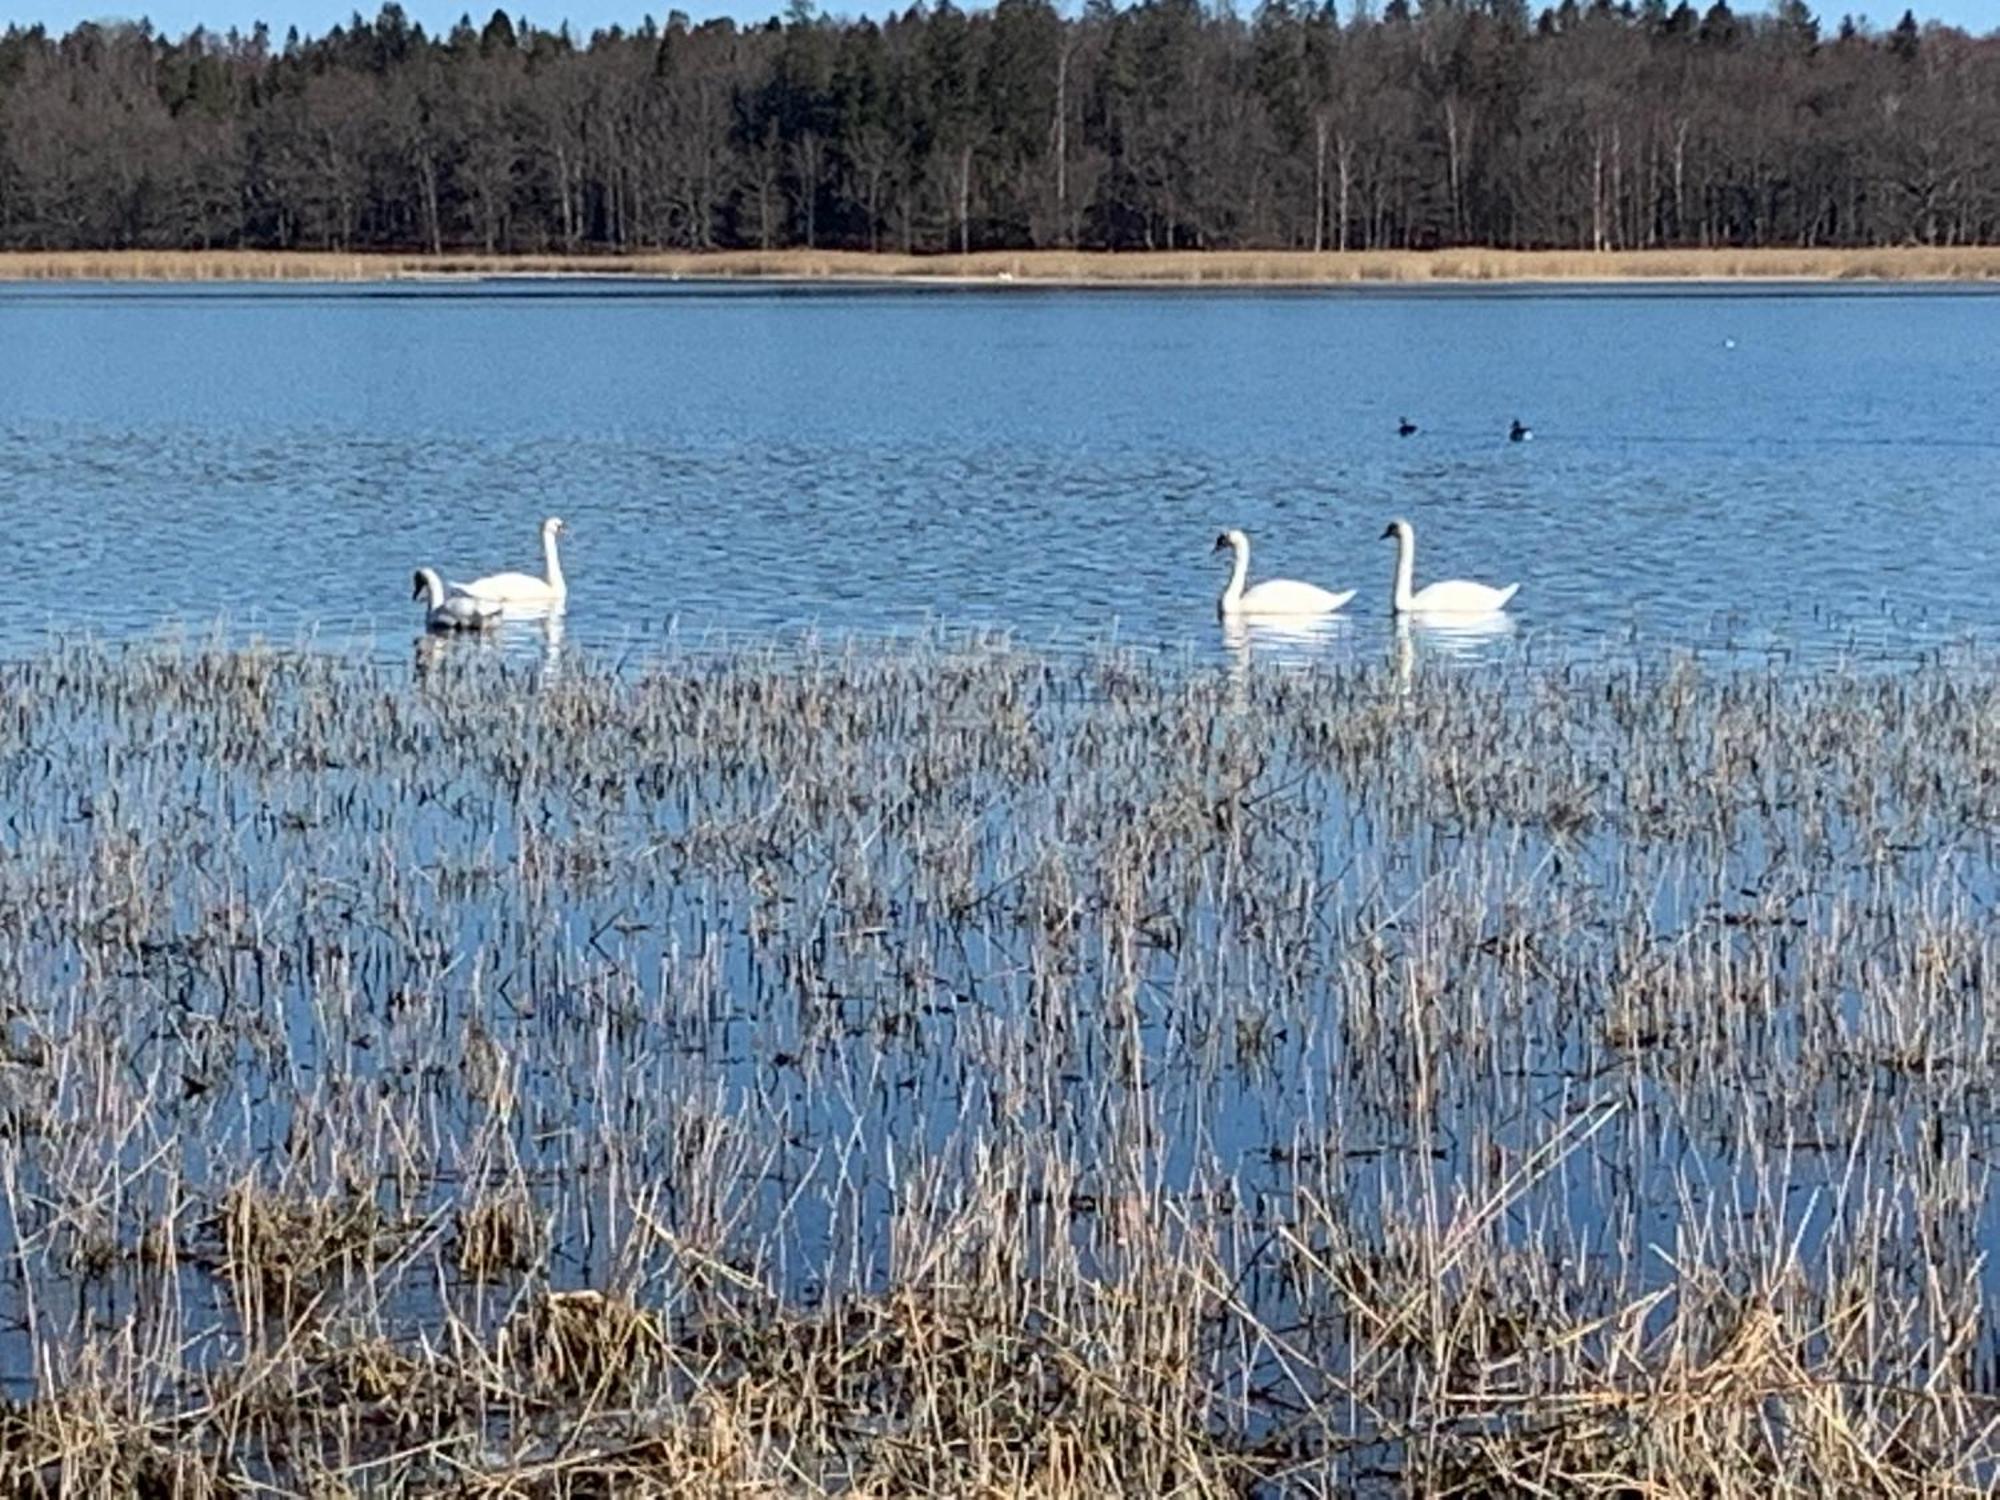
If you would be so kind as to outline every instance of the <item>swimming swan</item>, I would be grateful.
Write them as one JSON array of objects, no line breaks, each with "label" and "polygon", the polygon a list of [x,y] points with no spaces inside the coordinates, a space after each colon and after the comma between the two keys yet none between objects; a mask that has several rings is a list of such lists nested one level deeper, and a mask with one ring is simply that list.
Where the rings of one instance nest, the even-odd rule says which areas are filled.
[{"label": "swimming swan", "polygon": [[1501,589],[1466,580],[1446,580],[1430,584],[1420,591],[1412,591],[1415,542],[1413,529],[1408,521],[1398,518],[1389,523],[1382,534],[1382,539],[1394,538],[1399,546],[1392,598],[1392,609],[1395,614],[1439,614],[1462,615],[1491,613],[1503,610],[1521,586],[1517,582]]},{"label": "swimming swan", "polygon": [[452,592],[478,600],[501,605],[559,606],[566,601],[566,584],[558,558],[556,538],[566,527],[560,517],[550,517],[544,521],[541,531],[546,570],[546,578],[515,572],[506,572],[485,576],[464,585],[452,585]]},{"label": "swimming swan", "polygon": [[449,593],[437,572],[428,566],[415,571],[412,599],[424,599],[427,603],[426,626],[434,631],[485,629],[497,623],[501,616],[501,607],[497,602],[479,600],[462,593]]},{"label": "swimming swan", "polygon": [[1239,616],[1320,614],[1339,610],[1355,595],[1353,590],[1336,593],[1293,580],[1270,580],[1245,589],[1249,557],[1249,540],[1243,531],[1233,529],[1218,535],[1214,550],[1233,549],[1234,562],[1230,580],[1218,602],[1218,615],[1226,619]]}]

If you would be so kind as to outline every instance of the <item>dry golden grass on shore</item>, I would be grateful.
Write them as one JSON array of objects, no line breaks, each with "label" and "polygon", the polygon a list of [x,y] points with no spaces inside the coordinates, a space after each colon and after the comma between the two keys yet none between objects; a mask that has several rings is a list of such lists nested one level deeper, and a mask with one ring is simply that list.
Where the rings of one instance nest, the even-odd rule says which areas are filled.
[{"label": "dry golden grass on shore", "polygon": [[440,255],[241,251],[89,251],[0,253],[0,281],[302,281],[355,282],[450,276],[608,275],[782,280],[1013,281],[1067,284],[1226,284],[1477,283],[1652,280],[1810,280],[1971,281],[2000,278],[2000,246],[1857,249],[1691,249],[1609,252],[1467,249],[1329,253],[1271,251],[1145,252],[1019,251],[953,255],[912,255],[839,251],[650,252],[621,255]]}]

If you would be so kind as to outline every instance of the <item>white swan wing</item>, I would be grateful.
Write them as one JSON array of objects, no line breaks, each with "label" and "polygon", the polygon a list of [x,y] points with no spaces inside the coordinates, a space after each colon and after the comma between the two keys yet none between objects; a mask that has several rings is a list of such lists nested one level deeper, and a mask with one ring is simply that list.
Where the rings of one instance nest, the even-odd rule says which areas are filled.
[{"label": "white swan wing", "polygon": [[468,583],[451,586],[455,593],[470,598],[498,603],[515,602],[542,602],[558,597],[558,592],[545,579],[519,572],[503,572],[476,579]]},{"label": "white swan wing", "polygon": [[1354,591],[1333,592],[1300,581],[1279,579],[1263,582],[1245,590],[1231,613],[1244,614],[1303,614],[1326,613],[1340,609],[1354,597]]},{"label": "white swan wing", "polygon": [[1490,613],[1504,609],[1520,588],[1518,582],[1501,589],[1465,580],[1443,580],[1428,585],[1415,593],[1410,602],[1411,611],[1419,613],[1462,614]]}]

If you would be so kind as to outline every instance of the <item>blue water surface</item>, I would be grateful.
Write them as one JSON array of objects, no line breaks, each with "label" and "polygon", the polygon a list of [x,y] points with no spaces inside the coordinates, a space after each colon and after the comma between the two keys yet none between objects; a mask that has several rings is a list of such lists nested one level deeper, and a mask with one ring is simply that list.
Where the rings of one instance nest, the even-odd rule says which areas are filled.
[{"label": "blue water surface", "polygon": [[[51,632],[126,635],[174,624],[401,655],[418,621],[409,574],[425,562],[456,578],[538,564],[538,521],[562,513],[573,599],[560,633],[569,648],[778,631],[870,634],[943,625],[1002,628],[1030,641],[1103,638],[1217,649],[1215,532],[1240,525],[1254,538],[1253,573],[1362,590],[1342,624],[1268,639],[1287,652],[1374,652],[1387,640],[1388,516],[1418,525],[1418,576],[1523,582],[1510,635],[1474,648],[1599,653],[1663,645],[1899,658],[1994,629],[1992,493],[2000,470],[2000,300],[1980,289],[1739,286],[1198,292],[755,287],[595,280],[316,288],[0,287],[0,562],[11,585],[0,650],[27,651]],[[1517,415],[1536,437],[1505,440]]]}]

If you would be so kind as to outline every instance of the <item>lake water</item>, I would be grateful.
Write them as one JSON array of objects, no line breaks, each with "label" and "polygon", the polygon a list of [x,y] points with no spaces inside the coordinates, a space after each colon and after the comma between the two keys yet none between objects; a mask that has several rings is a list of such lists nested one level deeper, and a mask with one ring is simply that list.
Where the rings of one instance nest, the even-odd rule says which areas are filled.
[{"label": "lake water", "polygon": [[[1197,1303],[1216,1421],[1259,1445],[1309,1404],[1334,1415],[1317,1477],[1266,1493],[1397,1492],[1405,1409],[1441,1391],[1433,1432],[1485,1444],[1454,1379],[1513,1401],[1641,1366],[1672,1395],[1723,1367],[1738,1295],[1772,1298],[1821,1384],[1756,1427],[1897,1455],[1933,1407],[1954,1474],[1993,1476],[1999,1043],[1986,1017],[2000,946],[1990,481],[2000,469],[2000,300],[1959,290],[1222,293],[795,290],[569,283],[320,290],[0,289],[0,808],[0,1394],[50,1395],[130,1350],[162,1411],[208,1380],[296,1379],[292,1429],[271,1428],[264,1482],[319,1444],[364,1472],[343,1350],[444,1348],[446,1326],[500,1346],[540,1289],[623,1289],[670,1314],[694,1369],[718,1266],[789,1320],[895,1287],[930,1293],[976,1274],[1086,1312],[1099,1285]],[[562,672],[515,671],[553,646],[541,623],[420,649],[409,572],[535,568],[540,517],[569,521]],[[1310,635],[1231,637],[1214,620],[1222,526],[1256,538],[1258,570],[1366,590],[1346,620]],[[1397,635],[1385,617],[1391,514],[1420,527],[1420,573],[1524,583],[1508,632]],[[410,1455],[579,1436],[560,1403],[497,1408],[484,1382],[395,1437]],[[660,672],[625,671],[626,652],[743,637],[926,631],[999,626],[1028,647],[660,654]],[[35,652],[49,634],[124,637],[218,623],[333,653]],[[546,1238],[481,1271],[462,1226],[499,1204]],[[1193,1245],[1207,1282],[1144,1280]],[[1114,635],[1176,654],[1042,650]],[[1333,670],[1237,671],[1244,647]],[[898,1376],[869,1427],[905,1441]],[[1740,673],[1666,659],[1681,648],[1758,664]],[[1911,671],[1818,671],[1850,658]]]},{"label": "lake water", "polygon": [[[1241,525],[1254,540],[1253,573],[1362,589],[1346,621],[1290,649],[1378,652],[1392,556],[1381,525],[1401,513],[1420,529],[1419,574],[1524,583],[1503,648],[1595,653],[1640,643],[1900,657],[1991,630],[1992,486],[2000,467],[2000,300],[1986,290],[1813,288],[1148,292],[877,290],[521,282],[323,289],[12,287],[0,291],[0,560],[11,589],[0,649],[20,654],[53,632],[121,635],[181,623],[402,655],[415,631],[411,568],[430,562],[452,577],[538,565],[537,524],[546,512],[567,518],[568,647],[812,628],[838,634],[944,626],[1002,627],[1027,640],[1102,637],[1213,649],[1218,529]],[[1516,415],[1536,430],[1532,443],[1505,440]]]}]

